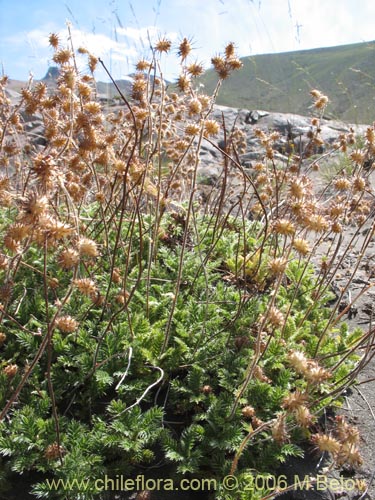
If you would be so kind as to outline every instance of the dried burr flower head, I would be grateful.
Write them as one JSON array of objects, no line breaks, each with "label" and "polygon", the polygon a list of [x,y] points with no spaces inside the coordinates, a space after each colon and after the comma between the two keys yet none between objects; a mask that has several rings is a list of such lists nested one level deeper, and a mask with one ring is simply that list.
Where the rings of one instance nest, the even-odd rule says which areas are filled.
[{"label": "dried burr flower head", "polygon": [[46,191],[53,189],[57,174],[57,167],[56,163],[54,159],[51,155],[44,155],[40,153],[34,158],[31,170],[33,175],[45,190]]},{"label": "dried burr flower head", "polygon": [[69,316],[62,316],[57,318],[55,322],[56,327],[62,332],[65,333],[71,333],[75,331],[78,327],[79,324],[75,319],[68,315]]},{"label": "dried burr flower head", "polygon": [[271,259],[268,263],[268,268],[271,275],[276,276],[280,275],[284,273],[287,266],[288,261],[284,258],[279,257],[277,258]]},{"label": "dried burr flower head", "polygon": [[199,133],[200,127],[196,124],[188,124],[185,129],[185,131],[186,135],[191,136],[197,135]]},{"label": "dried burr flower head", "polygon": [[68,225],[50,216],[44,216],[39,219],[38,224],[38,228],[45,233],[48,237],[51,243],[65,238],[69,236],[74,230]]},{"label": "dried burr flower head", "polygon": [[157,42],[155,46],[155,50],[160,53],[166,52],[164,53],[166,53],[170,51],[172,45],[171,41],[165,38],[160,38]]},{"label": "dried burr flower head", "polygon": [[217,135],[219,133],[220,129],[220,127],[218,122],[214,120],[205,120],[204,125],[204,134],[206,137],[213,136]]},{"label": "dried burr flower head", "polygon": [[151,500],[152,496],[151,491],[149,490],[145,490],[138,492],[135,498],[135,500]]},{"label": "dried burr flower head", "polygon": [[348,465],[354,468],[359,467],[363,464],[363,459],[361,455],[357,446],[353,444],[349,443],[344,443],[340,450],[335,458],[335,462],[339,465]]},{"label": "dried burr flower head", "polygon": [[299,405],[301,406],[296,407],[294,411],[294,414],[297,424],[302,427],[307,428],[312,425],[312,424],[316,419],[310,412],[308,408],[303,405]]},{"label": "dried burr flower head", "polygon": [[305,222],[306,226],[308,229],[318,233],[324,232],[328,230],[329,228],[329,223],[325,217],[319,214],[312,214],[311,216],[307,218]]},{"label": "dried burr flower head", "polygon": [[195,62],[187,66],[186,70],[189,75],[193,77],[197,77],[203,74],[204,70],[203,64]]},{"label": "dried burr flower head", "polygon": [[366,186],[366,182],[364,178],[362,177],[356,177],[353,182],[353,187],[354,191],[361,192],[362,192],[365,190]]},{"label": "dried burr flower head", "polygon": [[314,89],[310,91],[310,93],[313,98],[314,102],[314,106],[318,109],[324,109],[326,105],[327,105],[329,101],[328,97],[323,94],[319,90],[315,89]]},{"label": "dried burr flower head", "polygon": [[336,221],[331,225],[331,229],[333,233],[337,234],[342,233],[343,229],[342,225],[338,222]]},{"label": "dried burr flower head", "polygon": [[59,44],[59,38],[57,34],[53,33],[51,33],[49,37],[49,44],[56,50],[58,48]]},{"label": "dried burr flower head", "polygon": [[143,59],[140,59],[136,64],[136,70],[139,71],[146,71],[151,67],[151,63]]},{"label": "dried burr flower head", "polygon": [[358,164],[361,164],[364,160],[365,156],[364,155],[360,150],[355,150],[357,151],[353,151],[350,156],[353,161]]},{"label": "dried burr flower head", "polygon": [[6,234],[7,237],[17,242],[20,242],[28,236],[30,235],[30,227],[26,225],[19,223],[14,223],[16,224],[11,224],[8,228]]},{"label": "dried burr flower head", "polygon": [[304,239],[300,238],[296,238],[293,242],[293,247],[296,251],[298,253],[303,256],[307,255],[310,251],[310,249],[308,241]]},{"label": "dried burr flower head", "polygon": [[235,45],[233,42],[229,42],[225,48],[225,57],[226,59],[230,59],[234,57],[235,55]]},{"label": "dried burr flower head", "polygon": [[318,363],[314,361],[309,361],[308,366],[305,372],[304,373],[306,380],[312,384],[319,384],[330,378],[332,374],[327,370],[318,365]]},{"label": "dried burr flower head", "polygon": [[59,256],[58,261],[59,265],[64,269],[70,269],[75,267],[79,262],[79,252],[73,249],[66,249],[61,252]]},{"label": "dried burr flower head", "polygon": [[258,365],[254,367],[253,374],[254,378],[262,382],[268,383],[268,384],[272,382],[264,373],[263,368]]},{"label": "dried burr flower head", "polygon": [[98,251],[96,243],[92,240],[87,238],[80,238],[77,245],[79,253],[80,256],[93,257],[99,256],[98,255]]},{"label": "dried burr flower head", "polygon": [[295,227],[293,223],[289,220],[287,219],[279,219],[274,222],[273,226],[273,230],[278,234],[284,235],[287,236],[293,235],[295,232]]},{"label": "dried burr flower head", "polygon": [[202,106],[201,102],[197,99],[195,98],[190,101],[188,107],[189,113],[190,115],[199,114],[202,110]]},{"label": "dried burr flower head", "polygon": [[336,434],[339,441],[344,444],[347,443],[352,444],[356,444],[360,441],[360,436],[358,428],[349,424],[343,416],[337,416],[335,420],[336,422]]},{"label": "dried burr flower head", "polygon": [[200,388],[202,389],[200,389],[203,394],[207,395],[211,394],[213,390],[211,386],[209,385],[205,385]]},{"label": "dried burr flower head", "polygon": [[184,37],[179,46],[178,51],[178,56],[181,58],[182,62],[186,60],[192,49],[190,41],[185,37]]},{"label": "dried burr flower head", "polygon": [[332,455],[336,455],[339,451],[341,447],[339,441],[330,435],[325,434],[321,433],[317,433],[311,436],[312,443],[313,443],[319,451],[331,453]]},{"label": "dried burr flower head", "polygon": [[334,186],[337,190],[341,191],[345,191],[349,189],[350,189],[351,183],[348,178],[342,177],[340,178],[339,178],[334,181]]},{"label": "dried burr flower head", "polygon": [[72,53],[69,49],[61,49],[57,51],[56,51],[52,58],[55,63],[62,65],[69,63],[73,54]]},{"label": "dried burr flower head", "polygon": [[291,196],[298,199],[302,199],[306,194],[306,189],[304,184],[301,179],[296,178],[298,179],[295,179],[291,182],[289,187]]},{"label": "dried burr flower head", "polygon": [[289,410],[294,410],[301,406],[302,406],[307,402],[308,398],[307,394],[303,393],[299,390],[298,389],[294,392],[287,395],[289,396],[284,397],[282,404],[282,407]]},{"label": "dried burr flower head", "polygon": [[255,409],[251,406],[250,405],[246,405],[241,411],[243,417],[247,419],[254,417],[255,413]]},{"label": "dried burr flower head", "polygon": [[81,279],[77,279],[73,282],[78,289],[83,295],[91,297],[96,296],[97,292],[97,287],[94,281],[88,278],[85,278]]},{"label": "dried burr flower head", "polygon": [[3,368],[3,372],[9,380],[10,379],[12,378],[17,374],[18,370],[18,366],[14,364],[9,364]]},{"label": "dried burr flower head", "polygon": [[273,306],[274,307],[271,307],[268,313],[267,319],[270,324],[274,327],[279,327],[283,325],[285,320],[283,313],[277,308]]},{"label": "dried burr flower head", "polygon": [[285,443],[288,439],[289,435],[287,431],[286,421],[285,423],[286,416],[284,413],[280,413],[271,428],[272,436],[275,441],[279,444]]},{"label": "dried burr flower head", "polygon": [[98,58],[97,58],[91,54],[89,56],[88,65],[91,72],[92,73],[94,72],[99,61]]},{"label": "dried burr flower head", "polygon": [[287,359],[288,357],[289,364],[295,369],[297,373],[303,374],[306,370],[308,365],[308,360],[303,352],[299,351],[291,350],[288,354]]},{"label": "dried burr flower head", "polygon": [[57,459],[66,453],[65,449],[62,446],[55,442],[47,446],[47,447],[44,452],[44,455],[46,459],[51,461]]},{"label": "dried burr flower head", "polygon": [[4,332],[0,332],[0,348],[3,345],[6,340],[6,334]]},{"label": "dried burr flower head", "polygon": [[181,75],[180,75],[177,81],[177,85],[180,91],[183,92],[187,92],[190,88],[191,83],[190,79],[187,75],[183,74]]}]

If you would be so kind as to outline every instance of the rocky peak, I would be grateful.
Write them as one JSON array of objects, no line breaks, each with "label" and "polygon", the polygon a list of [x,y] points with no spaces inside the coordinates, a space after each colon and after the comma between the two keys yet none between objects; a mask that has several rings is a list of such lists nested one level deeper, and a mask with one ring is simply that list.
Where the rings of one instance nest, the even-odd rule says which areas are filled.
[{"label": "rocky peak", "polygon": [[48,82],[55,81],[57,80],[60,74],[59,69],[58,67],[54,66],[50,67],[49,67],[46,73],[46,74],[42,79],[42,81]]}]

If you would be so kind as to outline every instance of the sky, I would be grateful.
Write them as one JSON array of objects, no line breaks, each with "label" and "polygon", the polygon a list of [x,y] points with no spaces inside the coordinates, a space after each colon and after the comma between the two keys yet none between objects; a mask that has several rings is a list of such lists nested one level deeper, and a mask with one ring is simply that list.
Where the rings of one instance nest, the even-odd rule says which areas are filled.
[{"label": "sky", "polygon": [[[132,73],[137,59],[150,57],[149,45],[160,37],[167,37],[177,46],[184,36],[191,40],[194,51],[191,60],[204,63],[205,67],[209,67],[211,57],[223,51],[227,42],[234,42],[240,57],[332,46],[375,40],[375,0],[0,0],[0,71],[13,79],[27,80],[31,73],[36,80],[42,78],[50,65],[53,53],[48,43],[49,33],[58,33],[64,45],[68,44],[67,22],[70,26],[73,44],[76,48],[83,46],[102,59],[115,79],[123,78]],[[170,57],[164,57],[161,66],[164,76],[169,79],[177,77],[179,69],[175,50]],[[107,80],[102,69],[96,73],[97,80]],[[85,62],[79,59],[80,69],[85,70]]]}]

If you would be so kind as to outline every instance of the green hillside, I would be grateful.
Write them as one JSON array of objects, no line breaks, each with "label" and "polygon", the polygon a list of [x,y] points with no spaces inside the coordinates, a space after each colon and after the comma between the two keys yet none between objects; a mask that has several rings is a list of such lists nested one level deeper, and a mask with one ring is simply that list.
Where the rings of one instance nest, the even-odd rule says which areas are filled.
[{"label": "green hillside", "polygon": [[[309,92],[312,88],[317,88],[329,96],[331,102],[327,110],[327,116],[355,123],[372,123],[375,119],[375,42],[370,42],[327,48],[245,57],[241,59],[244,65],[242,70],[232,75],[223,85],[219,94],[218,104],[249,109],[265,109],[271,111],[289,112],[305,114],[310,103]],[[214,70],[208,70],[201,79],[207,91],[211,93],[217,81],[217,76]]]}]

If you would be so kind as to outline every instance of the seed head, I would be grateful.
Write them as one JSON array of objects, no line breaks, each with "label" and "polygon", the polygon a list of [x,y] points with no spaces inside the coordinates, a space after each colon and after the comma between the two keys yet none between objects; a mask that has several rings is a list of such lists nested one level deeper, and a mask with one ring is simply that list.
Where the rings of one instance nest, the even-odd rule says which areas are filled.
[{"label": "seed head", "polygon": [[314,105],[318,110],[325,108],[329,101],[328,97],[324,95],[323,94],[320,98],[315,101]]},{"label": "seed head", "polygon": [[333,437],[329,435],[320,433],[317,433],[311,436],[311,440],[318,450],[322,452],[328,452],[332,454],[332,455],[336,455],[339,451],[341,447],[339,442]]},{"label": "seed head", "polygon": [[322,215],[318,214],[312,214],[311,216],[306,219],[305,223],[307,228],[315,232],[319,233],[327,231],[329,227],[329,224],[327,220]]},{"label": "seed head", "polygon": [[375,144],[375,131],[374,127],[368,127],[365,135],[368,142],[371,146],[374,146]]},{"label": "seed head", "polygon": [[293,350],[289,352],[287,357],[290,365],[295,369],[297,373],[302,374],[306,372],[308,365],[308,360],[303,352]]},{"label": "seed head", "polygon": [[343,444],[347,443],[352,444],[356,444],[360,441],[360,436],[358,428],[347,423],[343,416],[337,416],[335,420],[336,422],[336,431],[337,437]]},{"label": "seed head", "polygon": [[283,313],[278,309],[275,307],[271,307],[268,313],[267,319],[270,324],[275,327],[279,327],[283,325],[285,320]]},{"label": "seed head", "polygon": [[6,376],[9,380],[10,379],[14,378],[18,371],[18,366],[15,364],[9,364],[3,368],[3,372]]},{"label": "seed head", "polygon": [[200,63],[195,62],[187,66],[186,70],[189,75],[193,77],[197,77],[203,74],[204,70],[203,65]]},{"label": "seed head", "polygon": [[78,323],[75,319],[70,316],[61,316],[56,319],[55,324],[56,326],[61,332],[66,333],[71,333],[75,331],[78,327]]},{"label": "seed head", "polygon": [[286,219],[279,219],[278,221],[277,219],[273,225],[273,228],[276,233],[279,234],[287,236],[293,235],[295,232],[295,227],[293,223],[290,220]]},{"label": "seed head", "polygon": [[318,365],[318,363],[314,361],[309,361],[307,368],[304,373],[304,375],[307,381],[314,385],[317,385],[321,383],[330,378],[332,374],[327,370]]},{"label": "seed head", "polygon": [[293,247],[299,254],[303,256],[307,255],[310,251],[310,249],[308,241],[304,239],[300,238],[297,238],[293,240]]},{"label": "seed head", "polygon": [[277,418],[274,424],[272,425],[271,430],[273,439],[279,444],[285,443],[288,439],[289,435],[287,431],[286,421],[285,423],[286,416],[284,413],[280,413],[277,417]]},{"label": "seed head", "polygon": [[14,223],[16,224],[11,224],[8,228],[6,234],[7,237],[12,239],[17,242],[20,242],[28,236],[30,235],[30,227],[27,225],[20,223]]},{"label": "seed head", "polygon": [[365,190],[366,186],[366,182],[364,178],[362,177],[356,177],[353,182],[353,187],[354,191],[361,192],[362,192]]},{"label": "seed head", "polygon": [[92,240],[87,238],[80,238],[77,245],[80,257],[81,256],[91,257],[95,257],[98,255],[98,251],[96,243]]},{"label": "seed head", "polygon": [[229,42],[225,48],[225,55],[226,59],[230,59],[234,57],[235,55],[235,45],[233,42]]},{"label": "seed head", "polygon": [[88,65],[91,72],[91,73],[95,73],[94,72],[99,61],[97,57],[93,56],[91,53],[89,56]]},{"label": "seed head", "polygon": [[191,45],[188,39],[185,36],[179,46],[178,52],[178,56],[180,57],[182,62],[184,62],[190,53],[192,49]]},{"label": "seed head", "polygon": [[57,34],[53,33],[51,33],[49,37],[49,43],[51,47],[52,47],[56,50],[58,48],[59,44],[59,38]]},{"label": "seed head", "polygon": [[218,134],[220,130],[220,127],[218,122],[214,120],[205,120],[204,125],[204,133],[205,137],[214,136]]},{"label": "seed head", "polygon": [[331,227],[331,231],[336,234],[339,234],[343,232],[343,229],[342,224],[337,221],[336,221],[332,223]]},{"label": "seed head", "polygon": [[199,133],[200,127],[196,124],[188,124],[185,129],[185,131],[186,135],[191,136],[197,135]]},{"label": "seed head", "polygon": [[242,409],[242,415],[245,419],[249,419],[253,417],[255,414],[255,410],[252,406],[248,405]]},{"label": "seed head", "polygon": [[275,258],[270,260],[268,263],[268,268],[272,276],[278,276],[284,273],[287,265],[287,260],[284,258],[278,257],[280,258]]},{"label": "seed head", "polygon": [[344,443],[336,457],[336,462],[338,465],[342,465],[346,464],[352,467],[360,467],[363,463],[363,459],[359,451],[357,446],[350,443]]},{"label": "seed head", "polygon": [[170,51],[172,43],[171,42],[171,41],[165,38],[160,38],[156,44],[155,46],[155,50],[160,53],[166,52],[164,53],[166,53]]},{"label": "seed head", "polygon": [[206,395],[211,394],[213,390],[211,386],[209,385],[205,385],[201,387],[201,392]]},{"label": "seed head", "polygon": [[188,105],[189,115],[199,114],[202,110],[202,106],[200,101],[199,100],[195,98],[190,101]]},{"label": "seed head", "polygon": [[282,407],[288,410],[295,410],[301,406],[305,406],[304,405],[308,399],[308,398],[307,394],[303,393],[299,390],[298,389],[294,392],[287,395],[289,396],[284,397],[282,405]]},{"label": "seed head", "polygon": [[83,295],[91,297],[96,296],[97,292],[97,287],[93,280],[92,280],[88,278],[84,278],[82,279],[78,279],[74,280],[74,284]]},{"label": "seed head", "polygon": [[55,442],[49,445],[48,445],[44,452],[44,455],[46,459],[50,461],[58,459],[61,455],[65,455],[66,451],[61,445],[59,447],[58,443]]},{"label": "seed head", "polygon": [[315,418],[310,412],[308,408],[303,405],[301,405],[294,409],[294,414],[297,424],[302,427],[307,428],[314,422]]},{"label": "seed head", "polygon": [[264,372],[261,366],[257,365],[258,366],[255,366],[253,373],[254,378],[262,382],[268,383],[268,384],[272,382],[264,373]]},{"label": "seed head", "polygon": [[306,190],[304,184],[299,178],[293,180],[290,184],[290,195],[295,198],[300,199],[301,199],[305,196],[306,192]]},{"label": "seed head", "polygon": [[177,85],[180,91],[183,92],[187,92],[190,88],[190,84],[191,84],[190,80],[188,76],[184,74],[183,74],[181,75],[180,75],[177,81]]},{"label": "seed head", "polygon": [[62,268],[67,270],[75,267],[79,262],[79,252],[73,249],[66,249],[60,253],[58,261],[59,264]]},{"label": "seed head", "polygon": [[342,177],[340,178],[335,180],[334,185],[335,188],[340,191],[345,191],[349,189],[351,185],[351,183],[348,178]]},{"label": "seed head", "polygon": [[243,66],[243,64],[240,59],[239,59],[235,57],[232,58],[227,60],[227,65],[229,66],[230,70],[238,70],[242,68]]},{"label": "seed head", "polygon": [[361,164],[362,163],[364,159],[364,154],[359,150],[355,150],[357,151],[353,151],[350,156],[353,161],[357,164]]},{"label": "seed head", "polygon": [[138,61],[136,65],[136,70],[139,71],[147,71],[151,66],[151,64],[147,61],[143,59],[139,61]]},{"label": "seed head", "polygon": [[69,63],[72,56],[73,55],[71,51],[67,49],[61,49],[57,51],[56,51],[52,58],[55,63],[62,65]]},{"label": "seed head", "polygon": [[0,332],[0,348],[3,345],[6,340],[6,334],[2,332]]}]

